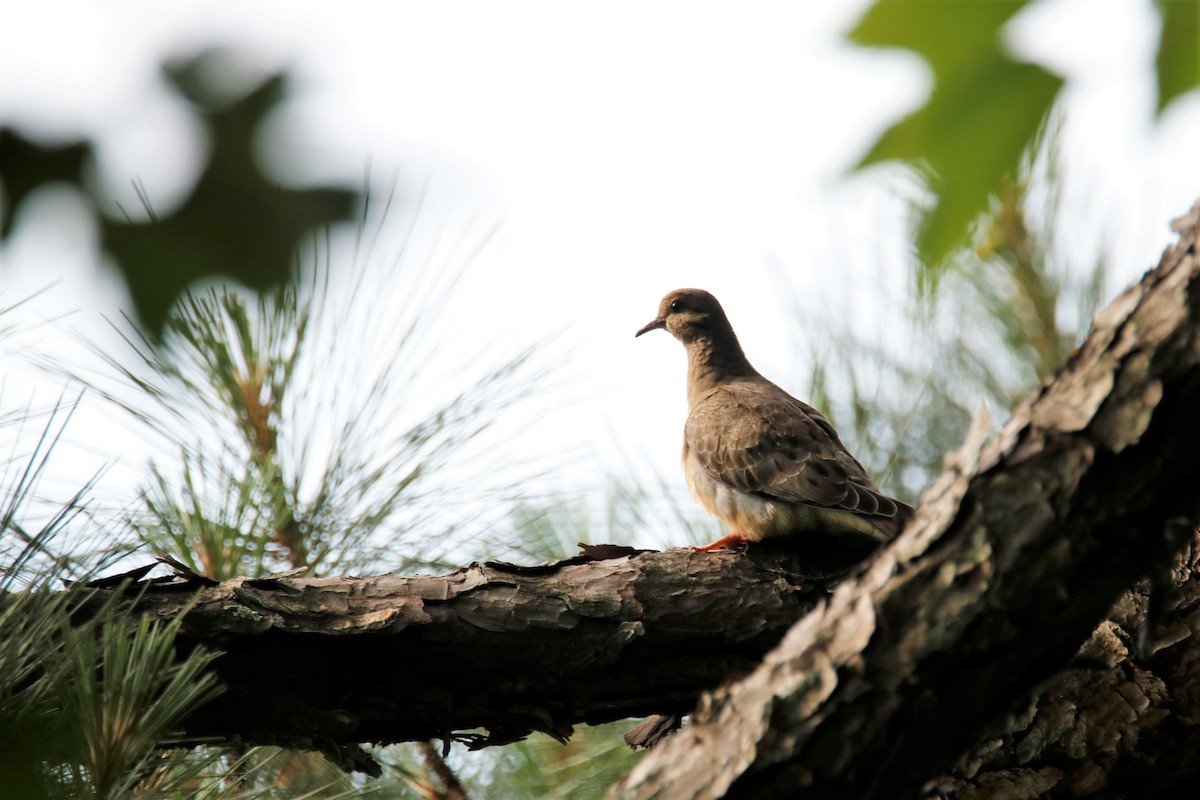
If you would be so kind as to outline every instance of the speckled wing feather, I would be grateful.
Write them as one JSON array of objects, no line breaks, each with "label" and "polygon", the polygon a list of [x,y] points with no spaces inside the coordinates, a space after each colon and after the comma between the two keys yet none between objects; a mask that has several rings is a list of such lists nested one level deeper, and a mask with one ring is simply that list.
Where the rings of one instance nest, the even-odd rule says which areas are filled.
[{"label": "speckled wing feather", "polygon": [[714,390],[691,409],[684,434],[699,463],[714,479],[739,490],[789,502],[842,510],[868,517],[876,517],[891,534],[889,519],[906,514],[908,508],[877,492],[860,463],[847,451],[830,423],[818,411],[764,380],[727,383]]}]

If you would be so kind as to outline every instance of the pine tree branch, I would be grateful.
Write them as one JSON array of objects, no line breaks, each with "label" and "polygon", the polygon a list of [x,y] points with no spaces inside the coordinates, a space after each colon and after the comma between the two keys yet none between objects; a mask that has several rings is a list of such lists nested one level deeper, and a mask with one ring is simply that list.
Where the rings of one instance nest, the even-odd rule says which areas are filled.
[{"label": "pine tree branch", "polygon": [[235,580],[217,583],[172,565],[182,579],[126,584],[106,578],[95,599],[120,588],[135,596],[137,610],[168,620],[186,612],[178,642],[184,650],[197,645],[223,651],[213,666],[226,691],[187,720],[182,741],[237,738],[249,743],[322,750],[347,768],[374,770],[356,743],[445,739],[476,748],[518,740],[537,730],[565,741],[575,725],[660,713],[688,713],[703,691],[749,672],[797,619],[816,605],[863,555],[862,550],[819,548],[811,554],[765,548],[749,554],[708,554],[680,548],[661,553],[593,545],[580,556],[552,564],[525,568],[501,563],[476,564],[446,576]]}]

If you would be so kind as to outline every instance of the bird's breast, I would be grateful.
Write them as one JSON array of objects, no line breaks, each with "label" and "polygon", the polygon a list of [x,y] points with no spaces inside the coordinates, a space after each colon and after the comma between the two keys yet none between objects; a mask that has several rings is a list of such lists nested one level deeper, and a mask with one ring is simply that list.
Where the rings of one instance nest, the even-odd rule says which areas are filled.
[{"label": "bird's breast", "polygon": [[786,514],[785,504],[731,487],[714,478],[699,462],[685,442],[683,460],[685,479],[690,493],[708,512],[720,519],[736,531],[748,539],[756,541],[769,536],[779,535],[789,531],[788,519],[792,515]]}]

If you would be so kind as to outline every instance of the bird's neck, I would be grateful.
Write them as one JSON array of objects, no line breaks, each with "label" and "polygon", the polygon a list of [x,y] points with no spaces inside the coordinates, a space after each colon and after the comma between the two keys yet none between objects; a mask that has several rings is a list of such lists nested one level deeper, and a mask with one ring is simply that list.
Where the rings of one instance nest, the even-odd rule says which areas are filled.
[{"label": "bird's neck", "polygon": [[696,403],[714,389],[726,383],[759,375],[745,356],[733,330],[714,330],[711,335],[700,338],[687,343],[688,361],[688,405]]}]

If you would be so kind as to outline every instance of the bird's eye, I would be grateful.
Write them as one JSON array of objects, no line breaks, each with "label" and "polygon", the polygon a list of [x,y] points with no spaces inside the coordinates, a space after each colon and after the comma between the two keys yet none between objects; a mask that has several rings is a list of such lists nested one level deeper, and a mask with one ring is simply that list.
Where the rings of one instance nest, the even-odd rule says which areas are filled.
[{"label": "bird's eye", "polygon": [[672,302],[669,307],[669,312],[677,312],[682,309],[682,305],[681,301],[677,299]]}]

